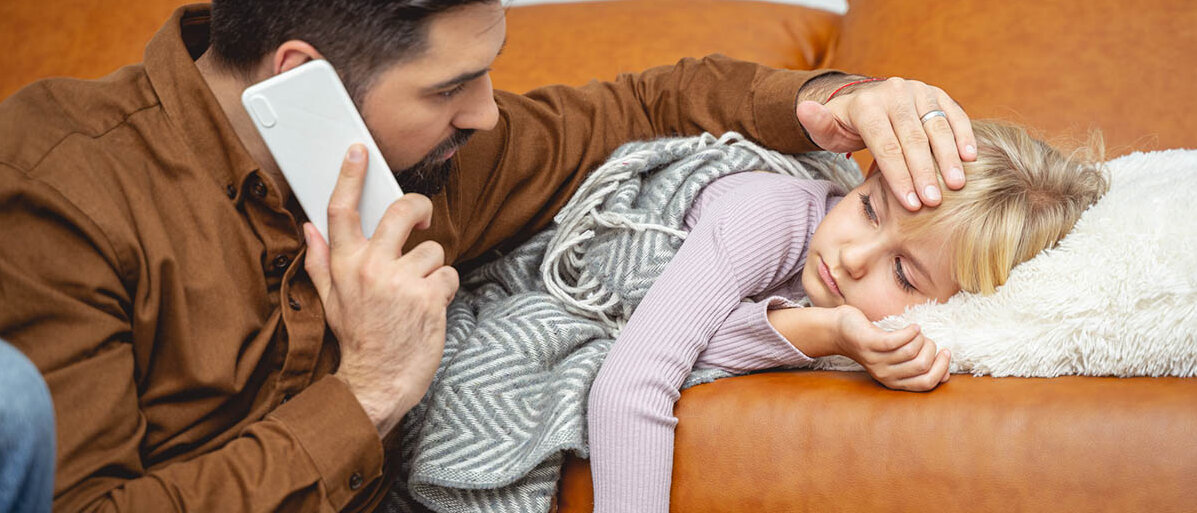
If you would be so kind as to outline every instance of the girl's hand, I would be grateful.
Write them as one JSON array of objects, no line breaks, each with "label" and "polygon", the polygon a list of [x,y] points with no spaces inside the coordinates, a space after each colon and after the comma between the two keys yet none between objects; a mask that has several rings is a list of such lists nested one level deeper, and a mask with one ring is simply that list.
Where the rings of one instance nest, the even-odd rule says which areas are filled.
[{"label": "girl's hand", "polygon": [[917,325],[911,325],[897,331],[887,332],[877,327],[857,308],[846,305],[836,307],[836,325],[839,353],[852,359],[862,365],[874,379],[890,389],[913,391],[930,391],[949,378],[950,350],[937,350],[936,343],[922,335]]}]

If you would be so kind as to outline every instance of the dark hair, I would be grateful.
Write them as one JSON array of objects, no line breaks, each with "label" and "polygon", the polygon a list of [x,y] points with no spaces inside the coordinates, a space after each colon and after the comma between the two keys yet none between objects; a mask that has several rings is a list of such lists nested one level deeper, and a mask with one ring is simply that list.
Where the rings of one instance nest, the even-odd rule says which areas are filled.
[{"label": "dark hair", "polygon": [[211,47],[217,60],[230,70],[247,75],[264,57],[288,40],[302,40],[312,45],[336,68],[349,93],[359,102],[372,81],[384,68],[422,54],[427,48],[427,25],[434,15],[462,6],[499,0],[214,0],[212,4]]}]

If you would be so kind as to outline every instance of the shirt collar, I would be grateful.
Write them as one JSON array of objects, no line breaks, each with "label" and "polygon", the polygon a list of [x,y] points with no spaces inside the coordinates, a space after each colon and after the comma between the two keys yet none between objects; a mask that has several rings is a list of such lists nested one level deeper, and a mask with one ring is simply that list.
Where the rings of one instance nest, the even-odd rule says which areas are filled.
[{"label": "shirt collar", "polygon": [[166,115],[176,124],[184,129],[185,141],[214,176],[223,183],[235,184],[239,188],[246,177],[258,170],[259,166],[246,149],[196,66],[195,61],[207,48],[209,40],[210,8],[207,4],[181,6],[150,41],[144,55],[146,73]]}]

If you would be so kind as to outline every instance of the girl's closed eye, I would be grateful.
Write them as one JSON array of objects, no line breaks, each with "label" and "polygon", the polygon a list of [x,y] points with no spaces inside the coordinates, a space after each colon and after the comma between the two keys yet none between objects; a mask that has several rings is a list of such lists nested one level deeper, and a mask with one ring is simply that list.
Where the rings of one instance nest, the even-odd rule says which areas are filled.
[{"label": "girl's closed eye", "polygon": [[[894,257],[894,273],[896,281],[903,290],[908,293],[914,293],[916,289],[907,277],[900,257]],[[858,193],[861,202],[862,210],[865,216],[870,222],[875,224],[879,222],[877,214],[871,202],[871,195],[862,193]]]},{"label": "girl's closed eye", "polygon": [[871,203],[871,199],[870,195],[862,193],[858,193],[865,217],[872,223],[878,223],[878,217]]},{"label": "girl's closed eye", "polygon": [[907,293],[911,293],[915,292],[915,288],[911,282],[907,278],[903,267],[901,257],[895,257],[894,260],[895,277],[899,284]]}]

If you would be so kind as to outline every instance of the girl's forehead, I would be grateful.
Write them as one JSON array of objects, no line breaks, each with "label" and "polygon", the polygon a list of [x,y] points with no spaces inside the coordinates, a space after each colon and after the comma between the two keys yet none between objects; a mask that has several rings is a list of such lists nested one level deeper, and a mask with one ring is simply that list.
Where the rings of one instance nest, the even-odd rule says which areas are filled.
[{"label": "girl's forehead", "polygon": [[960,290],[953,271],[955,265],[952,235],[950,230],[934,229],[910,231],[901,229],[904,221],[919,216],[934,215],[935,208],[925,206],[914,212],[910,212],[899,204],[897,199],[880,173],[874,171],[861,186],[867,189],[865,193],[880,197],[881,203],[890,222],[888,228],[892,229],[893,240],[916,268],[934,284],[926,293],[943,301]]}]

